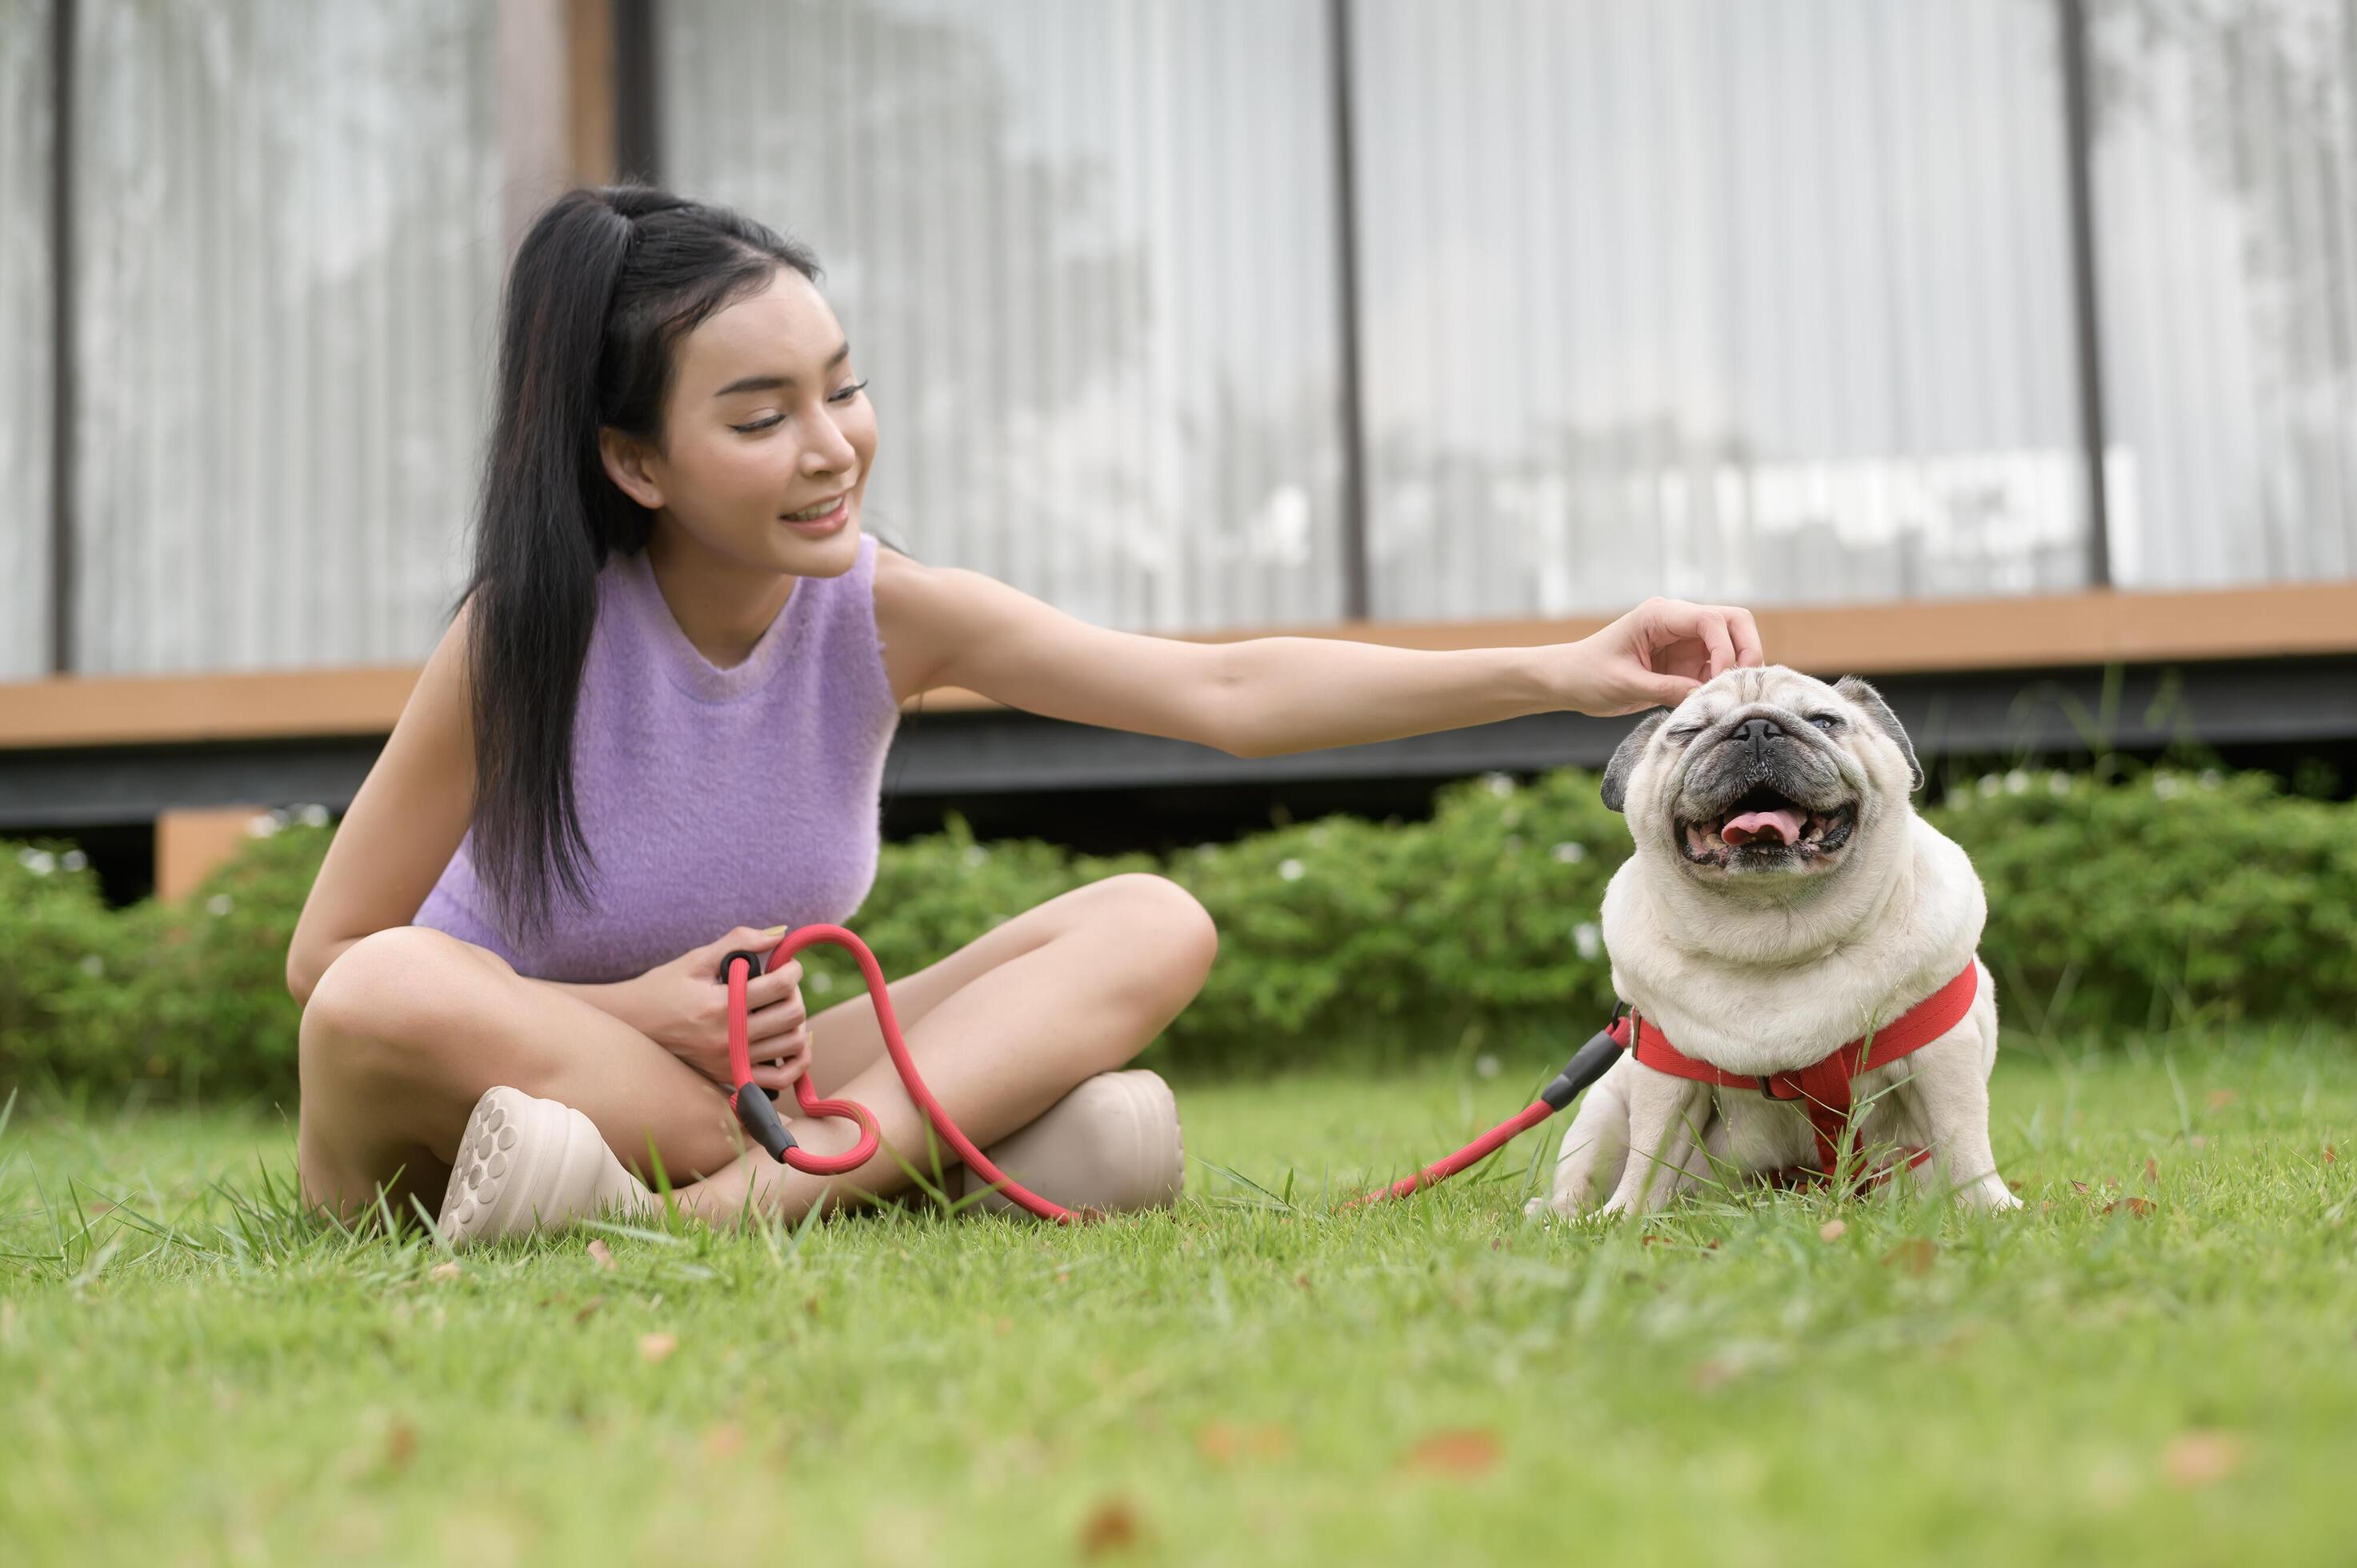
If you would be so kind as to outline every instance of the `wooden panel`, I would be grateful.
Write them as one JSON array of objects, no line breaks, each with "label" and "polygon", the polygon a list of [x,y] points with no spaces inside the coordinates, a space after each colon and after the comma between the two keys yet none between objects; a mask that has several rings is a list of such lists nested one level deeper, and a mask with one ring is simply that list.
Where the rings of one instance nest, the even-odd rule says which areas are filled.
[{"label": "wooden panel", "polygon": [[265,808],[250,806],[210,809],[184,809],[164,811],[157,819],[155,831],[155,876],[156,895],[167,901],[186,897],[216,868],[229,860],[248,841],[247,824]]},{"label": "wooden panel", "polygon": [[418,667],[400,666],[197,676],[66,678],[0,685],[0,747],[78,746],[150,743],[185,743],[388,734],[419,676]]},{"label": "wooden panel", "polygon": [[568,63],[568,108],[572,175],[576,183],[608,186],[616,178],[613,48],[611,0],[570,0],[567,16]]},{"label": "wooden panel", "polygon": [[[2037,669],[2357,653],[2357,582],[2189,594],[2092,594],[2040,598],[1927,602],[1761,611],[1759,618],[1770,659],[1818,673],[1901,674],[1967,670]],[[0,749],[388,734],[417,677],[413,666],[185,677],[65,679],[0,684]],[[1357,623],[1208,634],[1197,640],[1230,641],[1258,635],[1317,636],[1427,649],[1540,645],[1588,636],[1602,620]],[[933,713],[995,706],[973,693],[937,690],[921,701]]]}]

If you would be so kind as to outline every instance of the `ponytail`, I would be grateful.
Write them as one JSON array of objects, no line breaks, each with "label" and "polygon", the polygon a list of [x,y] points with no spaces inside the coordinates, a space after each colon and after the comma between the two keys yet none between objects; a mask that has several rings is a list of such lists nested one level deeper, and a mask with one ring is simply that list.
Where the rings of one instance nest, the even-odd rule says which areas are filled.
[{"label": "ponytail", "polygon": [[654,516],[625,495],[603,469],[599,436],[604,427],[657,444],[677,345],[697,324],[787,267],[814,279],[819,269],[808,252],[740,215],[647,188],[571,191],[540,215],[516,252],[506,290],[496,395],[466,599],[471,603],[469,682],[475,746],[473,854],[479,875],[518,933],[544,930],[558,890],[576,908],[588,902],[594,859],[581,830],[571,767],[576,708],[597,610],[597,577],[610,556],[645,548]]}]

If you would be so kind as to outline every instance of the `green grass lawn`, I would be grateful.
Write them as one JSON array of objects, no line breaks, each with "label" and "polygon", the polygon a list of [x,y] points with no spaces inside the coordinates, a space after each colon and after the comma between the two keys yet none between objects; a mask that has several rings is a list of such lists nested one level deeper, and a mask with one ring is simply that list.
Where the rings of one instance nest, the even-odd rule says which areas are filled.
[{"label": "green grass lawn", "polygon": [[2357,1038],[2176,1039],[2087,1057],[2009,1050],[1996,1083],[1996,1148],[2028,1210],[1986,1220],[1928,1207],[1766,1194],[1691,1205],[1637,1227],[1575,1231],[1525,1222],[1520,1202],[1535,1138],[1486,1173],[1406,1205],[1334,1218],[1326,1199],[1431,1155],[1513,1108],[1551,1061],[1486,1079],[1461,1063],[1372,1081],[1334,1074],[1180,1086],[1194,1165],[1180,1211],[1079,1231],[921,1212],[856,1218],[793,1234],[611,1236],[608,1268],[577,1234],[466,1257],[452,1278],[429,1243],[353,1242],[290,1219],[267,1194],[291,1168],[291,1136],[274,1118],[161,1112],[66,1117],[20,1104],[0,1154],[0,1557],[11,1562],[316,1562],[350,1553],[402,1560],[895,1563],[1487,1561],[1786,1563],[2348,1561],[2357,1550]]}]

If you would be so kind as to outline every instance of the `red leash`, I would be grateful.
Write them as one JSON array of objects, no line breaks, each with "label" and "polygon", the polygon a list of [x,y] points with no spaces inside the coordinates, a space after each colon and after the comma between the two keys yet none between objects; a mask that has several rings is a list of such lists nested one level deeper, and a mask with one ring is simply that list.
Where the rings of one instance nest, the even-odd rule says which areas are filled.
[{"label": "red leash", "polygon": [[[1969,964],[1958,976],[1883,1030],[1850,1042],[1813,1065],[1791,1073],[1753,1077],[1732,1074],[1678,1052],[1656,1028],[1617,1006],[1612,1021],[1582,1047],[1533,1103],[1445,1158],[1343,1206],[1405,1197],[1458,1174],[1565,1108],[1608,1070],[1631,1041],[1641,1064],[1681,1077],[1802,1101],[1817,1139],[1821,1174],[1830,1178],[1852,1101],[1850,1080],[1856,1075],[1907,1055],[1943,1035],[1969,1012],[1977,988],[1976,965]],[[899,1030],[880,965],[860,938],[840,926],[815,923],[788,934],[767,954],[742,949],[725,955],[720,970],[728,988],[728,1048],[733,1088],[729,1103],[748,1135],[783,1164],[813,1175],[842,1175],[865,1165],[881,1146],[874,1115],[854,1101],[820,1099],[807,1072],[794,1083],[797,1103],[806,1117],[851,1119],[862,1131],[858,1143],[843,1155],[817,1155],[801,1149],[766,1094],[752,1083],[747,990],[750,977],[818,942],[829,942],[849,951],[862,971],[893,1066],[933,1131],[975,1174],[1021,1208],[1043,1219],[1073,1225],[1088,1218],[1036,1195],[1006,1176],[965,1136],[923,1081]],[[1930,1156],[1921,1149],[1907,1161],[1910,1168]]]},{"label": "red leash", "polygon": [[819,1099],[807,1072],[795,1082],[796,1100],[805,1117],[852,1119],[862,1131],[858,1144],[842,1155],[812,1155],[798,1145],[766,1094],[753,1083],[749,1054],[747,989],[750,977],[818,942],[830,942],[849,951],[863,973],[890,1058],[905,1087],[935,1132],[974,1174],[1017,1205],[1040,1218],[1065,1224],[1080,1223],[1084,1217],[1037,1195],[1007,1177],[967,1139],[923,1081],[899,1027],[880,966],[862,940],[840,926],[815,923],[790,933],[766,955],[743,949],[725,955],[720,970],[728,988],[728,1047],[732,1081],[731,1106],[748,1135],[781,1162],[809,1174],[837,1176],[860,1167],[877,1152],[881,1137],[873,1115],[856,1101]]},{"label": "red leash", "polygon": [[1614,1032],[1622,1025],[1625,1007],[1616,1008],[1613,1023],[1589,1039],[1529,1106],[1451,1155],[1386,1187],[1369,1192],[1342,1206],[1347,1209],[1379,1200],[1403,1198],[1446,1179],[1480,1162],[1524,1131],[1536,1126],[1567,1105],[1607,1071],[1621,1053],[1622,1044]]}]

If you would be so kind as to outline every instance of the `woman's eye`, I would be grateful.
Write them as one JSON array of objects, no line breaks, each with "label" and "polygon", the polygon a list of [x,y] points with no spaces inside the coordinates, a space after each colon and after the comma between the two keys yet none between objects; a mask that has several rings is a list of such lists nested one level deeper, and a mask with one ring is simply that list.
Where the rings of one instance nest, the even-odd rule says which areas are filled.
[{"label": "woman's eye", "polygon": [[732,424],[731,428],[741,434],[753,434],[774,427],[782,422],[783,414],[770,413],[744,424]]},{"label": "woman's eye", "polygon": [[864,380],[845,385],[830,395],[830,402],[841,403],[851,401],[866,389],[868,384],[867,381]]},{"label": "woman's eye", "polygon": [[1837,727],[1840,723],[1838,716],[1830,714],[1810,715],[1809,722],[1821,729],[1829,731]]}]

